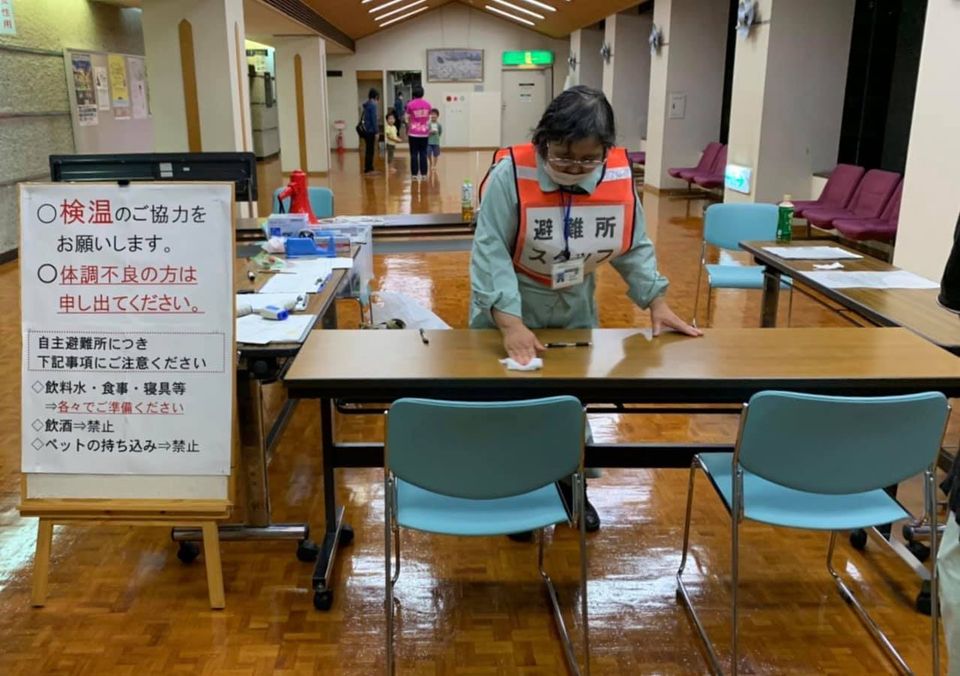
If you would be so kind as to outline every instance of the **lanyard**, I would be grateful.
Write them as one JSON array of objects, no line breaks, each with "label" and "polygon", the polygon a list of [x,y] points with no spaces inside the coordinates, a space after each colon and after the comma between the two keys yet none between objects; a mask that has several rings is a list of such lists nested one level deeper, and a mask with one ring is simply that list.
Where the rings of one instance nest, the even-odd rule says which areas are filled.
[{"label": "lanyard", "polygon": [[[563,260],[570,261],[570,252],[569,243],[571,219],[570,216],[572,207],[573,195],[561,189],[560,192],[562,208],[563,208],[563,230],[564,246],[562,254]],[[568,197],[564,201],[564,195]]]}]

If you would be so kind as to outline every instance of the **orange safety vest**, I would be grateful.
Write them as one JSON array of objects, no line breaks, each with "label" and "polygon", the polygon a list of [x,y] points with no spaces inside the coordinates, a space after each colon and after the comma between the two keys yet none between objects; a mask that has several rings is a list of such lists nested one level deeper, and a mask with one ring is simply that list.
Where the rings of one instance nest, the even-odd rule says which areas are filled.
[{"label": "orange safety vest", "polygon": [[[588,195],[563,191],[545,192],[541,190],[537,174],[536,147],[529,143],[498,150],[494,156],[494,165],[505,157],[512,157],[519,207],[519,226],[513,249],[514,268],[546,286],[551,284],[551,269],[554,263],[563,261],[568,250],[570,260],[584,258],[584,274],[594,272],[598,264],[623,254],[632,247],[636,195],[631,167],[624,148],[615,147],[609,150],[603,173],[593,193]],[[481,182],[479,194],[482,201],[486,178]]]}]

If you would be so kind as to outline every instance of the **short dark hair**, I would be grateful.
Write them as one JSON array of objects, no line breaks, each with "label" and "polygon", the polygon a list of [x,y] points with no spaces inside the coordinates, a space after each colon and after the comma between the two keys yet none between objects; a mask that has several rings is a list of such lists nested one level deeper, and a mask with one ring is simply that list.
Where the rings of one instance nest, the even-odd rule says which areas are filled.
[{"label": "short dark hair", "polygon": [[424,91],[423,86],[418,84],[412,87],[412,98],[422,98],[424,95]]},{"label": "short dark hair", "polygon": [[430,113],[431,114],[437,114],[439,117],[440,112],[439,110],[435,108],[431,108]]},{"label": "short dark hair", "polygon": [[378,100],[379,98],[379,93],[376,88],[371,88],[368,93],[368,97],[369,99]]},{"label": "short dark hair", "polygon": [[392,116],[395,120],[396,118],[394,111],[391,108],[386,114],[386,118],[390,119]]},{"label": "short dark hair", "polygon": [[548,106],[534,131],[532,139],[542,156],[546,156],[548,142],[568,143],[588,138],[596,138],[607,150],[615,145],[616,133],[613,109],[603,93],[598,90],[581,85],[567,89],[555,98]]}]

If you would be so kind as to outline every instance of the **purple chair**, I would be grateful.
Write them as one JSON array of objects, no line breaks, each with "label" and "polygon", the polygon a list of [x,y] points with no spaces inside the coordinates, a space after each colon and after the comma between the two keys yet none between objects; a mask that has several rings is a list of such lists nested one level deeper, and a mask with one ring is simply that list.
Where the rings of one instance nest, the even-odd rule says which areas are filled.
[{"label": "purple chair", "polygon": [[632,151],[627,153],[628,160],[631,165],[645,165],[645,159],[646,155],[645,151]]},{"label": "purple chair", "polygon": [[716,157],[713,165],[709,171],[696,173],[692,175],[692,181],[702,188],[709,189],[721,188],[724,184],[724,177],[727,158],[727,146],[723,145]]},{"label": "purple chair", "polygon": [[903,187],[903,180],[898,185],[879,218],[855,219],[842,218],[834,220],[833,225],[840,234],[849,239],[860,241],[864,240],[891,241],[895,238],[897,231],[900,207]]},{"label": "purple chair", "polygon": [[814,207],[804,210],[804,216],[811,225],[830,230],[835,219],[874,219],[879,217],[901,179],[901,174],[892,172],[874,169],[867,172],[860,182],[847,208],[827,207]]},{"label": "purple chair", "polygon": [[821,194],[817,200],[794,200],[794,216],[803,217],[805,209],[816,208],[847,208],[857,186],[865,171],[862,167],[854,165],[838,164],[831,174]]},{"label": "purple chair", "polygon": [[705,147],[697,167],[672,168],[668,169],[668,174],[672,177],[687,181],[688,186],[692,188],[692,176],[699,173],[709,173],[714,164],[717,156],[723,147],[723,145],[717,142],[711,142]]}]

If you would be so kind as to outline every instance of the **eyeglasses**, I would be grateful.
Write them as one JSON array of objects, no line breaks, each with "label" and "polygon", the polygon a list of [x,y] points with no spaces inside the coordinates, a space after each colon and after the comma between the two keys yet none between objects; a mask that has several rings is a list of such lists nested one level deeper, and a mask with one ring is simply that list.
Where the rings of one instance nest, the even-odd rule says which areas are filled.
[{"label": "eyeglasses", "polygon": [[600,166],[605,163],[606,158],[586,160],[576,160],[548,155],[547,161],[555,166],[566,167],[574,167],[592,170]]}]

